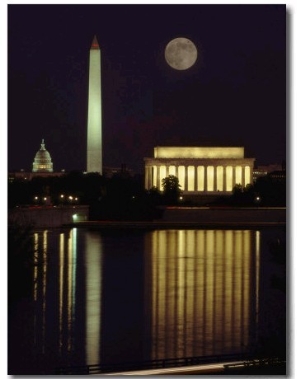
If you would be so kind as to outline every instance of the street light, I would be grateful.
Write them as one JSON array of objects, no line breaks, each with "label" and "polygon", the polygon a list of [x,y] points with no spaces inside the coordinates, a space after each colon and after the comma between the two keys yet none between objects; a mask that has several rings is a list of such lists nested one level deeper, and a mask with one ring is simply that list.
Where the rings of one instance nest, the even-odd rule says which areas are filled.
[{"label": "street light", "polygon": [[254,200],[254,201],[256,204],[260,204],[261,200],[260,196],[256,196]]}]

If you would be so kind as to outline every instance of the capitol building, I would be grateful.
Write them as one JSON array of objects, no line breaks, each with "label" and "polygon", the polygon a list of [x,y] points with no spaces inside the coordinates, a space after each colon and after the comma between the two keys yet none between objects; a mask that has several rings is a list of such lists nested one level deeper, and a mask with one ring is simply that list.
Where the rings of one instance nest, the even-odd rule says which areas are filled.
[{"label": "capitol building", "polygon": [[39,149],[36,153],[32,165],[32,171],[26,171],[22,170],[15,172],[9,173],[9,181],[11,182],[15,179],[31,180],[32,178],[37,176],[42,177],[61,176],[66,173],[63,171],[55,172],[53,169],[53,164],[51,156],[49,152],[46,148],[44,139],[43,138]]},{"label": "capitol building", "polygon": [[33,167],[32,172],[45,173],[52,173],[53,171],[53,165],[50,154],[46,149],[45,146],[44,140],[43,138],[40,148],[36,154],[33,163]]}]

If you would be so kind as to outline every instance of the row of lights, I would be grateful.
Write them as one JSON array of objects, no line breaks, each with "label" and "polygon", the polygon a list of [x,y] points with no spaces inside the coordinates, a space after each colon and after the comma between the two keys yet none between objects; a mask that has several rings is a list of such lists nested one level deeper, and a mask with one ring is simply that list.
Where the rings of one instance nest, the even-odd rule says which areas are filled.
[{"label": "row of lights", "polygon": [[47,201],[47,197],[43,197],[39,198],[38,196],[35,196],[34,199],[36,201],[40,200]]},{"label": "row of lights", "polygon": [[74,199],[74,201],[78,201],[78,197],[76,197],[69,195],[71,196],[65,196],[63,193],[62,195],[61,193],[60,198],[62,201],[64,200],[72,202]]},{"label": "row of lights", "polygon": [[[60,201],[67,201],[72,203],[73,202],[78,202],[79,198],[74,196],[68,195],[70,196],[64,196],[66,195],[62,194],[60,196]],[[40,201],[47,202],[47,200],[50,200],[50,197],[42,196],[35,196],[34,199],[35,203],[36,202]]]}]

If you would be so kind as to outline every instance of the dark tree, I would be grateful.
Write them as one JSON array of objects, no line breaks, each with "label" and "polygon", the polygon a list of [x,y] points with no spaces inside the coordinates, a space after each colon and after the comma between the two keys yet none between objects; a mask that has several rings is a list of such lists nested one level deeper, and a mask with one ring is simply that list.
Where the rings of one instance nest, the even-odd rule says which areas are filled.
[{"label": "dark tree", "polygon": [[174,205],[178,204],[179,198],[182,192],[180,189],[181,185],[180,187],[179,181],[177,177],[173,175],[169,175],[169,176],[162,179],[163,195],[165,199],[166,204],[170,205]]}]

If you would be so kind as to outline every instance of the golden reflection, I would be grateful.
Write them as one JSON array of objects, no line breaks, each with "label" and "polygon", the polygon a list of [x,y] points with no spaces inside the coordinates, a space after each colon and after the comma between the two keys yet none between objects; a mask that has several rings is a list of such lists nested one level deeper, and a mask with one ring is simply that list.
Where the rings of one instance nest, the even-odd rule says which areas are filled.
[{"label": "golden reflection", "polygon": [[254,231],[245,230],[160,230],[154,232],[150,235],[152,268],[152,275],[144,276],[152,282],[147,284],[147,288],[152,288],[152,359],[174,357],[224,354],[234,352],[240,352],[241,346],[248,346],[251,329],[256,321],[251,315],[251,293],[255,293],[258,308],[258,277],[259,245],[258,238]]},{"label": "golden reflection", "polygon": [[47,289],[47,260],[48,238],[48,231],[46,230],[41,233],[36,232],[33,236],[33,242],[35,254],[34,262],[35,262],[33,273],[34,286],[33,287],[33,298],[35,302],[36,311],[34,314],[34,318],[33,322],[34,328],[34,342],[35,346],[40,346],[40,350],[43,354],[45,352],[46,332],[46,313],[47,303],[46,299]]},{"label": "golden reflection", "polygon": [[68,326],[68,340],[67,345],[70,352],[72,348],[72,332],[73,322],[75,315],[75,306],[76,284],[76,274],[77,252],[77,229],[73,228],[70,232],[69,236],[68,247],[68,276],[67,274],[68,282],[68,290],[67,288],[68,294],[67,314]]},{"label": "golden reflection", "polygon": [[65,235],[64,233],[60,233],[59,244],[59,350],[61,351],[63,344],[63,339],[62,335],[63,327],[63,298],[64,278],[63,274],[64,270],[64,257],[65,239]]},{"label": "golden reflection", "polygon": [[[39,254],[39,235],[38,233],[34,233],[33,237],[34,251],[35,255],[34,264],[35,262],[33,273],[33,297],[35,304],[37,303],[38,295],[38,274]],[[38,326],[38,317],[36,313],[35,312],[33,322],[34,326],[34,330],[36,331]],[[37,343],[37,333],[34,333],[34,345],[38,344]]]},{"label": "golden reflection", "polygon": [[39,249],[38,241],[39,237],[38,233],[34,233],[33,237],[34,239],[34,254],[35,252],[34,259],[34,269],[33,278],[34,282],[33,289],[33,296],[35,302],[37,299],[38,280],[38,247]]},{"label": "golden reflection", "polygon": [[69,233],[68,238],[66,238],[66,233],[60,233],[59,240],[59,256],[58,260],[59,264],[59,275],[58,279],[59,291],[58,298],[59,296],[59,351],[72,351],[73,345],[72,346],[73,336],[73,324],[75,317],[76,284],[77,254],[77,229],[73,228]]},{"label": "golden reflection", "polygon": [[255,245],[256,251],[255,250],[256,260],[255,258],[256,266],[256,292],[255,296],[256,300],[256,307],[255,312],[256,316],[256,320],[258,323],[259,304],[259,285],[260,265],[260,231],[256,231],[255,235],[256,241]]},{"label": "golden reflection", "polygon": [[[77,243],[77,231],[75,228],[69,232],[64,232],[59,234],[57,263],[58,267],[57,276],[54,276],[53,263],[56,259],[54,254],[48,255],[49,251],[53,251],[54,245],[48,245],[48,231],[34,234],[34,245],[38,252],[38,264],[34,270],[34,278],[35,282],[34,293],[34,299],[36,302],[36,311],[34,317],[35,337],[35,346],[39,348],[43,354],[48,347],[46,343],[47,339],[46,332],[53,329],[53,336],[57,335],[57,347],[60,353],[71,352],[73,348],[74,333],[73,326],[75,318],[76,278],[77,253],[76,249]],[[53,296],[57,296],[58,301],[56,310],[51,308]],[[53,319],[53,311],[58,315],[57,325]],[[57,288],[57,292],[53,291]],[[47,303],[46,299],[50,299]],[[49,261],[52,262],[49,266]]]},{"label": "golden reflection", "polygon": [[45,350],[45,346],[46,326],[46,300],[47,278],[47,247],[48,243],[47,238],[48,231],[46,229],[43,233],[42,246],[43,244],[42,251],[42,282],[42,300],[43,298],[42,305],[42,342],[43,340],[42,347],[42,351],[44,354]]}]

